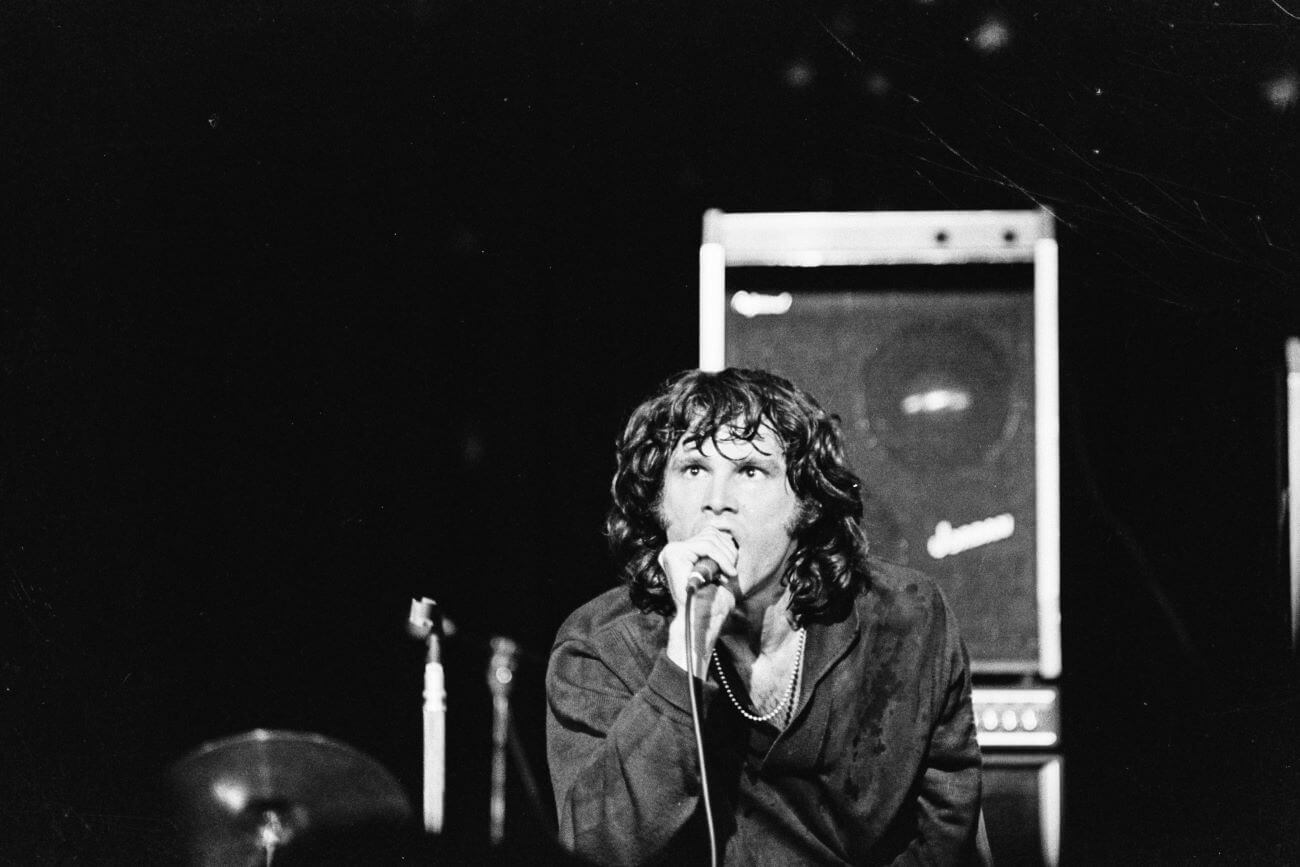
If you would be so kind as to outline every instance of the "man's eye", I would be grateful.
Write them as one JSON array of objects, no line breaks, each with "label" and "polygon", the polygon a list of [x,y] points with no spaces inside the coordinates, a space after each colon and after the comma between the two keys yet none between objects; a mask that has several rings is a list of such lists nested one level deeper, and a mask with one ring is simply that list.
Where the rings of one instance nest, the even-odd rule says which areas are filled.
[{"label": "man's eye", "polygon": [[687,476],[694,477],[700,475],[703,471],[703,467],[697,464],[686,465],[683,471]]},{"label": "man's eye", "polygon": [[747,478],[751,479],[760,477],[763,475],[763,471],[759,468],[754,466],[746,466],[741,469],[742,474]]}]

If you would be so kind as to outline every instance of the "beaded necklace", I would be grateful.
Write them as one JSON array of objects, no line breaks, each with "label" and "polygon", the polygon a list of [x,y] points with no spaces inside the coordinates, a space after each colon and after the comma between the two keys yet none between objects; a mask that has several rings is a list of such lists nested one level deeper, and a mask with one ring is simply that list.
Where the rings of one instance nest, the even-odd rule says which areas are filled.
[{"label": "beaded necklace", "polygon": [[743,708],[735,696],[731,686],[727,680],[715,648],[712,655],[712,661],[720,682],[734,707],[746,719],[753,722],[765,722],[772,719],[790,703],[794,695],[800,676],[806,639],[806,629],[802,628],[799,631],[799,640],[796,651],[796,656],[790,681],[780,702],[766,714],[760,715],[753,714]]}]

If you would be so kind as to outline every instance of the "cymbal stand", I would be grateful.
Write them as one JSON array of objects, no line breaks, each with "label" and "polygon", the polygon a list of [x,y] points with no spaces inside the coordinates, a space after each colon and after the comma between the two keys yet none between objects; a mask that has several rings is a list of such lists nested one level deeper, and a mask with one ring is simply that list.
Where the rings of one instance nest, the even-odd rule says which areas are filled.
[{"label": "cymbal stand", "polygon": [[277,809],[267,808],[262,811],[262,818],[257,828],[257,846],[265,851],[265,867],[272,867],[274,857],[277,847],[287,843],[292,835],[291,830],[285,826]]}]

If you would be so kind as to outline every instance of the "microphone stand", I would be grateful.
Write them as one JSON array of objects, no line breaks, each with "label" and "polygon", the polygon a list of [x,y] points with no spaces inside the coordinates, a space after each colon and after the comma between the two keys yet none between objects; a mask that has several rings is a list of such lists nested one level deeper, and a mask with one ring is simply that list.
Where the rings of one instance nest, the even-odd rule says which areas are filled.
[{"label": "microphone stand", "polygon": [[498,636],[491,639],[493,653],[489,665],[487,678],[493,701],[493,743],[491,773],[490,818],[490,842],[493,847],[499,846],[504,841],[505,797],[507,766],[507,746],[509,734],[509,698],[517,661],[518,647],[512,639]]},{"label": "microphone stand", "polygon": [[427,655],[424,673],[423,710],[423,759],[423,805],[424,827],[428,833],[440,834],[443,827],[446,765],[445,761],[446,699],[444,675],[441,659],[440,643],[443,633],[442,617],[434,600],[424,598],[412,601],[408,622],[408,627],[412,635],[427,642]]}]

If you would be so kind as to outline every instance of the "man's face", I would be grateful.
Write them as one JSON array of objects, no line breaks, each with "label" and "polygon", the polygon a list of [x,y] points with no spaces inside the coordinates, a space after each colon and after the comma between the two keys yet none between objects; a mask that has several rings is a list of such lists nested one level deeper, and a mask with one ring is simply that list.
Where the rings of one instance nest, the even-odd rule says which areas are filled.
[{"label": "man's face", "polygon": [[752,441],[724,438],[725,430],[714,440],[707,439],[697,445],[681,440],[670,455],[665,472],[660,514],[669,542],[686,540],[710,526],[730,534],[739,546],[738,570],[740,590],[745,597],[778,583],[789,557],[795,552],[796,542],[792,535],[800,505],[788,482],[783,447],[770,429],[763,427]]}]

